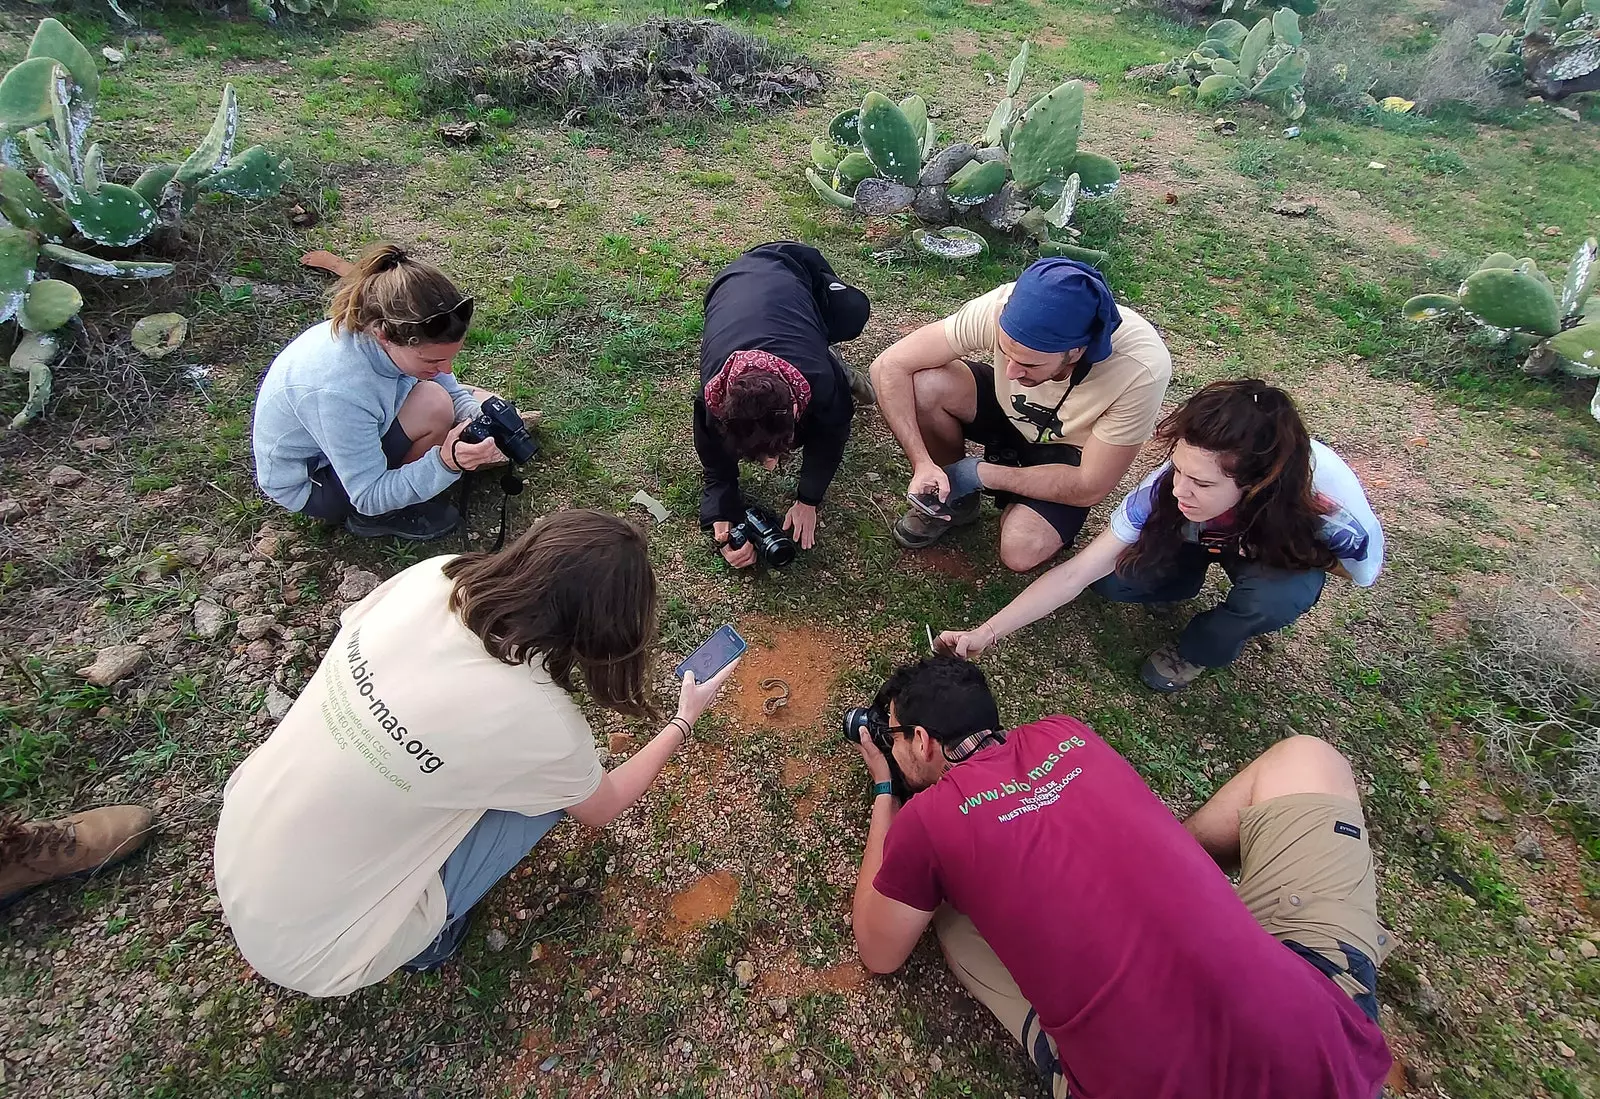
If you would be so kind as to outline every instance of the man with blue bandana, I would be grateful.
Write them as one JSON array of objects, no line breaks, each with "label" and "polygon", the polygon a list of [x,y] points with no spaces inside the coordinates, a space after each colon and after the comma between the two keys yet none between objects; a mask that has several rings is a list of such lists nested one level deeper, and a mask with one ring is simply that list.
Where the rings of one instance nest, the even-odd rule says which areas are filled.
[{"label": "man with blue bandana", "polygon": [[[1001,509],[1000,558],[1013,571],[1030,571],[1073,542],[1090,508],[1104,499],[1123,477],[1157,422],[1172,369],[1170,353],[1151,323],[1115,301],[1102,275],[1090,266],[1065,258],[1045,258],[1032,263],[1017,280],[972,300],[948,318],[924,326],[887,348],[870,367],[879,407],[911,463],[910,494],[918,500],[893,526],[895,540],[910,550],[930,546],[953,527],[978,521],[982,492],[991,493]],[[983,457],[966,457],[968,440],[984,447]],[[993,366],[968,357],[991,353]]]}]

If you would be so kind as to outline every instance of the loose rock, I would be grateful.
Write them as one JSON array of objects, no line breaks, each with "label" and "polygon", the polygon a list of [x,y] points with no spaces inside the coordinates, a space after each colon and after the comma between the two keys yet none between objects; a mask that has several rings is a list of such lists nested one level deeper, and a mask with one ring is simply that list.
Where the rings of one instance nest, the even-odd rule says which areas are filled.
[{"label": "loose rock", "polygon": [[75,448],[87,453],[92,452],[104,452],[110,450],[114,444],[112,439],[107,436],[96,436],[74,440],[72,444]]},{"label": "loose rock", "polygon": [[1506,813],[1501,806],[1491,803],[1486,803],[1478,807],[1478,814],[1482,820],[1492,823],[1502,823],[1506,818]]},{"label": "loose rock", "polygon": [[1576,947],[1578,955],[1587,960],[1595,959],[1600,952],[1600,948],[1592,940],[1586,939],[1580,939]]},{"label": "loose rock", "polygon": [[14,499],[0,500],[0,522],[10,522],[22,518],[25,513],[25,508],[20,502]]},{"label": "loose rock", "polygon": [[1532,831],[1525,831],[1519,835],[1513,847],[1514,853],[1526,860],[1533,863],[1544,862],[1546,855],[1538,838]]},{"label": "loose rock", "polygon": [[194,631],[199,638],[213,640],[221,636],[225,629],[229,620],[229,612],[213,601],[206,599],[201,599],[196,602],[193,611]]},{"label": "loose rock", "polygon": [[70,487],[79,483],[85,479],[85,474],[69,466],[62,465],[54,467],[47,475],[46,480],[50,486],[59,488]]},{"label": "loose rock", "polygon": [[274,646],[266,640],[257,640],[247,645],[246,656],[249,660],[259,663],[271,662],[274,655]]},{"label": "loose rock", "polygon": [[739,987],[744,988],[753,984],[756,978],[756,971],[752,962],[747,959],[742,959],[734,966],[734,977]]},{"label": "loose rock", "polygon": [[275,685],[270,685],[267,690],[264,703],[266,712],[274,720],[281,720],[287,713],[291,707],[294,700],[284,693]]},{"label": "loose rock", "polygon": [[351,602],[360,600],[377,588],[383,582],[374,573],[357,568],[351,568],[345,572],[336,593],[338,599]]},{"label": "loose rock", "polygon": [[1416,1006],[1421,1014],[1425,1017],[1431,1018],[1444,1016],[1446,1009],[1445,999],[1432,984],[1427,975],[1419,974],[1417,980]]},{"label": "loose rock", "polygon": [[117,645],[100,649],[93,664],[79,670],[78,674],[94,685],[104,687],[110,686],[126,678],[145,661],[146,651],[142,645]]},{"label": "loose rock", "polygon": [[509,940],[505,932],[499,929],[491,929],[486,935],[486,944],[492,952],[501,952],[507,945]]},{"label": "loose rock", "polygon": [[255,641],[263,639],[276,631],[278,624],[274,616],[269,614],[260,614],[243,617],[239,620],[237,627],[238,636],[247,641]]}]

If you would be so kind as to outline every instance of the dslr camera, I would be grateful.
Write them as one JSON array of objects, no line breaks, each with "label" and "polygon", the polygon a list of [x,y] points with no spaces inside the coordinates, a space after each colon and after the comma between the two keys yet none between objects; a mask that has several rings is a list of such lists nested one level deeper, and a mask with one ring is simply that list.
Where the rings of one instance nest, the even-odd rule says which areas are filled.
[{"label": "dslr camera", "polygon": [[493,396],[482,401],[480,414],[463,429],[459,437],[461,441],[474,443],[492,439],[513,464],[520,465],[530,460],[537,454],[539,447],[526,428],[516,407],[501,397]]},{"label": "dslr camera", "polygon": [[889,766],[894,796],[903,802],[912,795],[892,751],[894,735],[890,730],[886,704],[881,702],[882,691],[872,705],[853,707],[845,711],[842,721],[842,738],[851,745],[858,745],[860,733],[864,730],[873,744],[882,752]]},{"label": "dslr camera", "polygon": [[796,543],[783,529],[777,516],[759,504],[748,503],[743,521],[731,527],[726,545],[735,551],[747,544],[753,544],[762,560],[771,567],[782,568],[790,564],[796,556]]}]

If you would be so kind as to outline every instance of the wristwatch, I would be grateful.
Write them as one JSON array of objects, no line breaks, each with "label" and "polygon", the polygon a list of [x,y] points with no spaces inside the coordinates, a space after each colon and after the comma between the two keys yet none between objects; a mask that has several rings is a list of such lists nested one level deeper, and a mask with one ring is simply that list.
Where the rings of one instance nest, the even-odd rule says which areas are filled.
[{"label": "wristwatch", "polygon": [[893,785],[891,781],[876,782],[872,788],[874,798],[881,795],[889,794],[893,795]]}]

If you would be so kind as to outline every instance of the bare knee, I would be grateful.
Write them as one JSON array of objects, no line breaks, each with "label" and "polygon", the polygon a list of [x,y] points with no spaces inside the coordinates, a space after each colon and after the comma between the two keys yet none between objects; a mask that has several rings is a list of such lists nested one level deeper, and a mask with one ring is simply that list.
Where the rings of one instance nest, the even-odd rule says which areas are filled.
[{"label": "bare knee", "polygon": [[1047,538],[1034,534],[1002,530],[999,555],[1002,563],[1010,570],[1021,573],[1031,571],[1051,558],[1061,545],[1059,538]]},{"label": "bare knee", "polygon": [[400,407],[397,418],[408,436],[415,442],[439,442],[455,423],[455,409],[449,393],[437,382],[430,380],[420,380],[410,391]]},{"label": "bare knee", "polygon": [[1249,766],[1257,772],[1252,785],[1251,802],[1258,804],[1273,798],[1292,794],[1315,793],[1359,800],[1359,792],[1349,761],[1331,744],[1315,736],[1296,735],[1277,742]]}]

